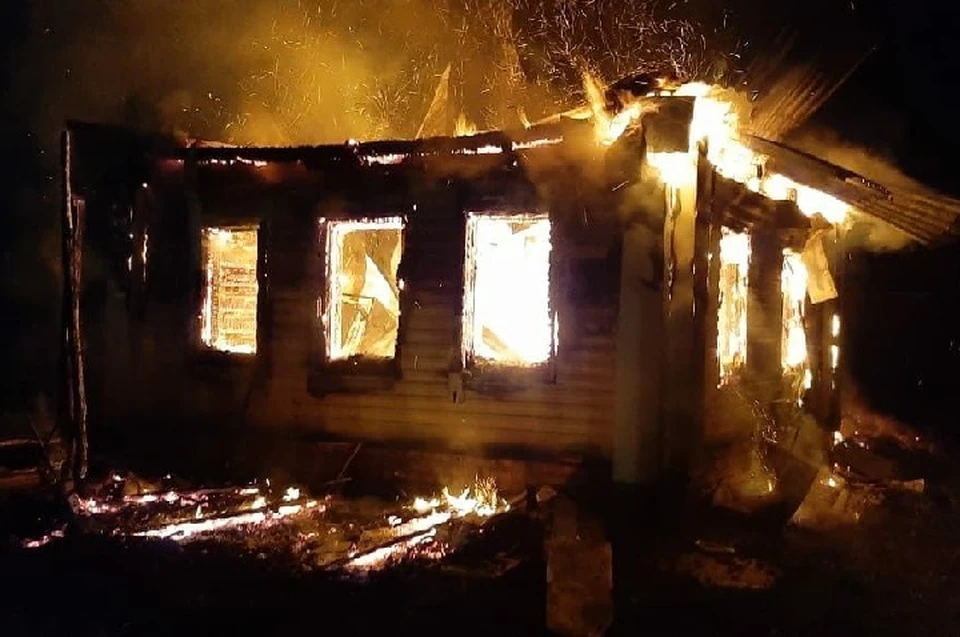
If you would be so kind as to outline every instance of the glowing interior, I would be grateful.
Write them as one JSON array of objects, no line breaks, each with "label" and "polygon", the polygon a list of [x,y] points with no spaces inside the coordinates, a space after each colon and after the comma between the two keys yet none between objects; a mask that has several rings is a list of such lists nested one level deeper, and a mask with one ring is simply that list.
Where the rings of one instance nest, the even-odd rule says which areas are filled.
[{"label": "glowing interior", "polygon": [[387,359],[395,357],[400,313],[398,269],[403,247],[403,220],[398,217],[355,221],[327,221],[327,271],[326,312],[323,318],[326,332],[326,348],[328,360],[342,360],[357,357]]},{"label": "glowing interior", "polygon": [[551,315],[549,299],[549,277],[551,242],[551,225],[547,215],[494,216],[472,215],[468,218],[467,237],[463,338],[465,359],[501,365],[529,366],[547,362],[555,349],[555,322]]},{"label": "glowing interior", "polygon": [[225,228],[209,227],[203,229],[201,236],[201,247],[204,270],[203,302],[201,310],[201,341],[209,348],[220,351],[241,354],[255,354],[257,345],[257,312],[258,290],[257,270],[258,254],[258,232],[256,228]]},{"label": "glowing interior", "polygon": [[750,254],[750,237],[745,233],[738,233],[722,227],[720,244],[719,289],[719,303],[717,323],[717,355],[719,367],[719,385],[722,386],[731,381],[746,364],[747,354],[748,269]]},{"label": "glowing interior", "polygon": [[787,249],[783,253],[783,262],[781,284],[783,314],[782,319],[781,364],[784,374],[795,379],[802,379],[802,388],[809,389],[811,382],[804,322],[808,274],[800,253]]}]

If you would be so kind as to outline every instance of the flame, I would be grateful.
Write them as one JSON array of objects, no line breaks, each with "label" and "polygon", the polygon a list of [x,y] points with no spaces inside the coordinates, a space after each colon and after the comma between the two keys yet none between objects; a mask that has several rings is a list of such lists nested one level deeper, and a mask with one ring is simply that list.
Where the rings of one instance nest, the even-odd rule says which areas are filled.
[{"label": "flame", "polygon": [[[701,82],[692,82],[680,86],[671,94],[678,97],[695,97],[693,115],[690,128],[690,150],[695,153],[700,143],[707,144],[707,158],[717,166],[719,159],[735,151],[737,158],[749,159],[745,156],[741,156],[739,144],[735,141],[738,133],[739,119],[732,103],[720,97],[721,89]],[[737,172],[741,172],[744,167],[738,167]]]},{"label": "flame", "polygon": [[257,270],[258,256],[258,233],[256,228],[225,228],[210,227],[202,229],[201,242],[205,274],[205,281],[201,311],[201,340],[206,346],[219,351],[240,354],[255,354],[257,344],[257,312],[258,290]]},{"label": "flame", "polygon": [[830,195],[812,187],[800,184],[778,173],[764,172],[766,157],[753,152],[739,142],[740,121],[729,92],[717,87],[701,83],[691,83],[680,86],[673,94],[677,96],[690,96],[696,98],[691,126],[691,152],[702,142],[707,144],[707,158],[721,175],[747,185],[750,189],[776,200],[793,200],[803,214],[809,217],[819,214],[832,223],[842,223],[850,211],[850,206]]},{"label": "flame", "polygon": [[[819,214],[831,223],[842,223],[851,211],[851,207],[833,196],[809,186],[798,183],[780,174],[766,170],[766,157],[752,151],[740,142],[741,120],[734,101],[737,95],[730,90],[700,82],[690,82],[674,88],[663,85],[656,95],[695,98],[690,131],[690,153],[695,155],[700,144],[705,144],[707,159],[722,176],[732,179],[772,199],[794,201],[802,213],[809,217]],[[653,109],[651,102],[645,98],[653,95],[631,98],[617,114],[608,112],[603,83],[589,73],[583,73],[583,84],[594,126],[598,143],[608,147],[618,140],[624,133],[640,123],[643,115]],[[667,183],[676,184],[677,177],[682,178],[679,160],[651,156],[650,163],[656,166]]]},{"label": "flame", "polygon": [[143,235],[141,249],[141,257],[142,269],[141,276],[143,282],[146,282],[147,276],[147,270],[149,246],[149,233],[145,228]]},{"label": "flame", "polygon": [[401,163],[409,157],[409,155],[400,153],[385,153],[387,154],[361,155],[361,161],[366,165],[396,165]]},{"label": "flame", "polygon": [[510,510],[510,505],[499,496],[495,479],[476,477],[473,485],[466,487],[459,493],[453,493],[445,486],[441,493],[428,498],[419,496],[407,507],[419,516],[403,522],[398,516],[389,516],[388,521],[393,536],[401,540],[352,558],[347,569],[370,570],[381,568],[391,561],[407,555],[414,550],[426,557],[437,559],[448,553],[446,545],[434,541],[438,527],[453,520],[472,516],[487,518]]},{"label": "flame", "polygon": [[[220,533],[216,541],[258,542],[257,536],[237,536],[236,532],[258,534],[296,519],[281,535],[290,538],[298,552],[319,550],[330,553],[313,539],[337,532],[338,521],[315,516],[310,519],[297,519],[311,512],[319,514],[327,510],[326,504],[304,497],[300,488],[292,486],[282,490],[276,499],[256,486],[237,488],[157,492],[123,496],[113,487],[107,492],[114,494],[81,499],[73,496],[70,503],[78,514],[101,517],[89,520],[89,530],[110,535],[170,540],[185,543]],[[369,547],[359,554],[355,544],[341,560],[321,559],[327,567],[364,571],[379,568],[400,560],[412,558],[441,559],[452,549],[447,540],[439,537],[441,527],[457,519],[476,527],[486,518],[511,510],[509,503],[499,496],[495,480],[477,478],[471,486],[459,491],[446,488],[432,497],[418,497],[405,509],[411,516],[392,508],[379,525],[362,523],[365,539],[358,542]],[[63,528],[50,531],[45,536],[21,540],[20,545],[25,548],[39,548],[64,535]],[[112,482],[122,485],[124,481],[113,476]],[[305,562],[313,563],[308,553],[304,553]],[[383,541],[378,545],[370,546],[370,540]]]},{"label": "flame", "polygon": [[455,124],[455,136],[469,136],[477,134],[478,130],[477,126],[466,117],[464,113],[461,112],[458,117]]},{"label": "flame", "polygon": [[841,223],[846,217],[851,208],[847,204],[826,193],[798,183],[782,175],[774,173],[762,181],[761,192],[767,197],[777,200],[790,200],[794,201],[803,214],[809,217],[819,214],[832,224]]},{"label": "flame", "polygon": [[509,504],[499,496],[495,480],[491,478],[481,478],[477,477],[473,485],[465,487],[460,493],[451,493],[448,487],[444,487],[440,495],[427,499],[417,496],[410,508],[419,513],[442,511],[447,511],[454,517],[462,517],[473,514],[482,517],[489,517],[509,510]]},{"label": "flame", "polygon": [[639,123],[642,116],[646,111],[643,102],[638,99],[628,102],[618,113],[611,113],[607,110],[604,84],[597,78],[588,72],[582,74],[584,91],[587,98],[598,143],[608,147],[616,142],[624,133]]},{"label": "flame", "polygon": [[546,138],[523,141],[512,142],[511,146],[512,150],[523,150],[534,149],[558,144],[564,141],[564,137],[558,137],[556,138]]},{"label": "flame", "polygon": [[679,188],[690,184],[695,178],[696,174],[692,156],[684,152],[664,152],[662,153],[648,153],[647,158],[650,165],[658,171],[661,180],[673,188]]},{"label": "flame", "polygon": [[[175,522],[144,528],[143,522],[138,522],[139,529],[132,529],[124,525],[120,518],[106,518],[122,525],[110,529],[111,534],[170,539],[179,542],[185,542],[216,531],[244,528],[255,525],[266,528],[307,511],[322,512],[326,507],[315,500],[302,500],[300,488],[292,487],[285,490],[281,502],[273,510],[266,496],[256,486],[232,489],[183,492],[171,491],[122,496],[118,499],[105,497],[77,498],[71,501],[76,513],[87,517],[119,515],[132,507],[161,507],[152,510],[157,518],[169,520],[171,513],[170,504],[177,507],[174,514],[181,519]],[[137,519],[150,518],[149,509],[136,515]],[[49,541],[42,538],[34,545],[39,546]]]},{"label": "flame", "polygon": [[[800,254],[786,248],[783,252],[783,262],[781,280],[782,306],[782,323],[781,366],[783,373],[803,377],[803,389],[809,389],[812,383],[812,373],[809,366],[806,337],[804,327],[808,273]],[[798,402],[802,401],[802,396],[798,395]]]},{"label": "flame", "polygon": [[749,234],[737,233],[722,227],[721,234],[719,255],[720,261],[719,304],[717,334],[717,354],[719,369],[719,386],[725,385],[745,366],[747,358],[747,317],[748,295],[748,271],[751,247]]},{"label": "flame", "polygon": [[474,358],[492,364],[534,365],[546,362],[556,350],[553,319],[550,310],[550,290],[549,279],[551,244],[551,222],[546,214],[504,215],[471,214],[468,219],[466,273],[464,296],[464,358]]},{"label": "flame", "polygon": [[[838,369],[840,356],[840,346],[835,343],[830,346],[831,362],[831,368],[834,370]],[[834,339],[838,339],[840,335],[841,323],[839,314],[833,314],[831,318],[831,335]]]}]

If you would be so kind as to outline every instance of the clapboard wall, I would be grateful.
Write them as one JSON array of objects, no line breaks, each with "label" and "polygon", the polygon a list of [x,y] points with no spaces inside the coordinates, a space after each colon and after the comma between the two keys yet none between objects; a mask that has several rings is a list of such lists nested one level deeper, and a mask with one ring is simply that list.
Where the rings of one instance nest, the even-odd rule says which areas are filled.
[{"label": "clapboard wall", "polygon": [[[531,154],[503,157],[472,157],[443,162],[443,169],[420,166],[363,168],[296,162],[227,166],[188,158],[157,160],[144,190],[131,198],[133,243],[138,245],[140,226],[150,235],[145,277],[141,277],[136,249],[130,285],[113,285],[114,294],[97,309],[86,307],[93,425],[118,430],[198,429],[224,433],[265,430],[334,439],[408,443],[435,448],[492,454],[508,450],[609,455],[614,404],[615,334],[620,239],[615,199],[585,187],[582,169],[572,164],[539,166]],[[493,387],[466,387],[456,400],[451,375],[459,370],[465,211],[504,210],[549,210],[553,222],[551,294],[559,315],[559,344],[554,378]],[[359,391],[316,391],[317,380],[326,372],[318,365],[319,327],[316,311],[324,263],[317,224],[320,217],[365,217],[397,214],[406,217],[405,246],[399,274],[404,280],[397,372],[386,386]],[[198,241],[202,225],[261,222],[261,289],[258,354],[254,357],[204,356],[193,343],[199,302]],[[91,217],[101,225],[117,211],[102,210]]]}]

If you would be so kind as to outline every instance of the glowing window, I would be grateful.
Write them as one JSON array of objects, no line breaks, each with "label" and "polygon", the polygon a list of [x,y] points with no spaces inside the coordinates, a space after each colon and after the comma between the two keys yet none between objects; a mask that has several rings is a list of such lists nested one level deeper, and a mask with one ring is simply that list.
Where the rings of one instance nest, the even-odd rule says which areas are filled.
[{"label": "glowing window", "polygon": [[724,385],[735,377],[736,372],[742,370],[746,362],[747,345],[748,272],[750,253],[750,237],[745,233],[737,233],[722,227],[719,254],[720,258],[719,273],[719,303],[717,323],[717,355],[719,367],[719,385]]},{"label": "glowing window", "polygon": [[327,360],[334,361],[360,357],[375,359],[389,359],[395,357],[400,314],[399,298],[402,282],[398,278],[398,269],[403,247],[403,220],[397,217],[382,219],[326,222],[326,310],[323,316]]},{"label": "glowing window", "polygon": [[201,241],[202,260],[204,272],[203,299],[201,311],[201,340],[204,345],[214,350],[239,354],[255,354],[257,345],[257,314],[258,292],[257,266],[258,262],[258,232],[256,228],[239,228],[207,227],[202,230]]},{"label": "glowing window", "polygon": [[467,232],[463,329],[463,354],[465,361],[503,365],[530,366],[547,362],[556,350],[556,318],[551,315],[549,281],[551,243],[551,225],[547,215],[488,216],[471,214],[467,222]]}]

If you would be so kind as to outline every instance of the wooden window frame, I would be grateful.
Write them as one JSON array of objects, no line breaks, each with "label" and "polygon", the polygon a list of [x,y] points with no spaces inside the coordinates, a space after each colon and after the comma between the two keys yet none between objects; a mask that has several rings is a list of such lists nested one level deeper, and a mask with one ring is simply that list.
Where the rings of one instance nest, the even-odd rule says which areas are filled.
[{"label": "wooden window frame", "polygon": [[374,214],[358,214],[320,217],[316,221],[316,264],[311,277],[316,283],[314,290],[314,314],[310,373],[308,383],[309,392],[317,398],[336,393],[360,393],[391,388],[401,376],[401,356],[403,328],[403,319],[406,292],[401,286],[399,302],[401,309],[394,354],[391,358],[375,358],[359,355],[344,359],[331,360],[328,345],[328,327],[325,321],[326,313],[332,302],[329,282],[331,265],[328,259],[331,238],[330,225],[340,223],[375,223],[398,219],[400,223],[401,253],[397,274],[399,280],[407,246],[409,220],[406,215],[396,211],[387,211]]},{"label": "wooden window frame", "polygon": [[[499,207],[489,209],[471,208],[464,211],[464,244],[462,274],[463,282],[458,326],[461,372],[465,386],[470,389],[497,391],[517,389],[534,384],[556,384],[557,378],[559,315],[558,292],[556,282],[561,269],[556,248],[558,235],[556,221],[549,212],[537,207],[531,208]],[[475,275],[476,263],[470,255],[475,239],[470,220],[477,217],[506,218],[532,217],[545,218],[550,222],[550,243],[548,278],[548,313],[553,323],[550,354],[546,361],[528,366],[506,364],[489,361],[475,356],[471,350],[470,333],[466,328],[472,314],[468,295],[474,293],[472,281]]]},{"label": "wooden window frame", "polygon": [[[191,310],[193,314],[191,336],[193,357],[195,361],[207,364],[241,366],[252,364],[263,355],[263,350],[266,343],[265,323],[268,293],[266,224],[259,220],[244,221],[238,220],[203,219],[196,232],[196,270],[200,275]],[[256,269],[257,289],[256,330],[256,349],[253,353],[232,352],[217,349],[203,342],[202,333],[203,326],[202,307],[206,292],[206,285],[202,275],[204,267],[202,245],[202,233],[209,229],[224,229],[234,231],[255,231],[257,235],[257,265]]]}]

